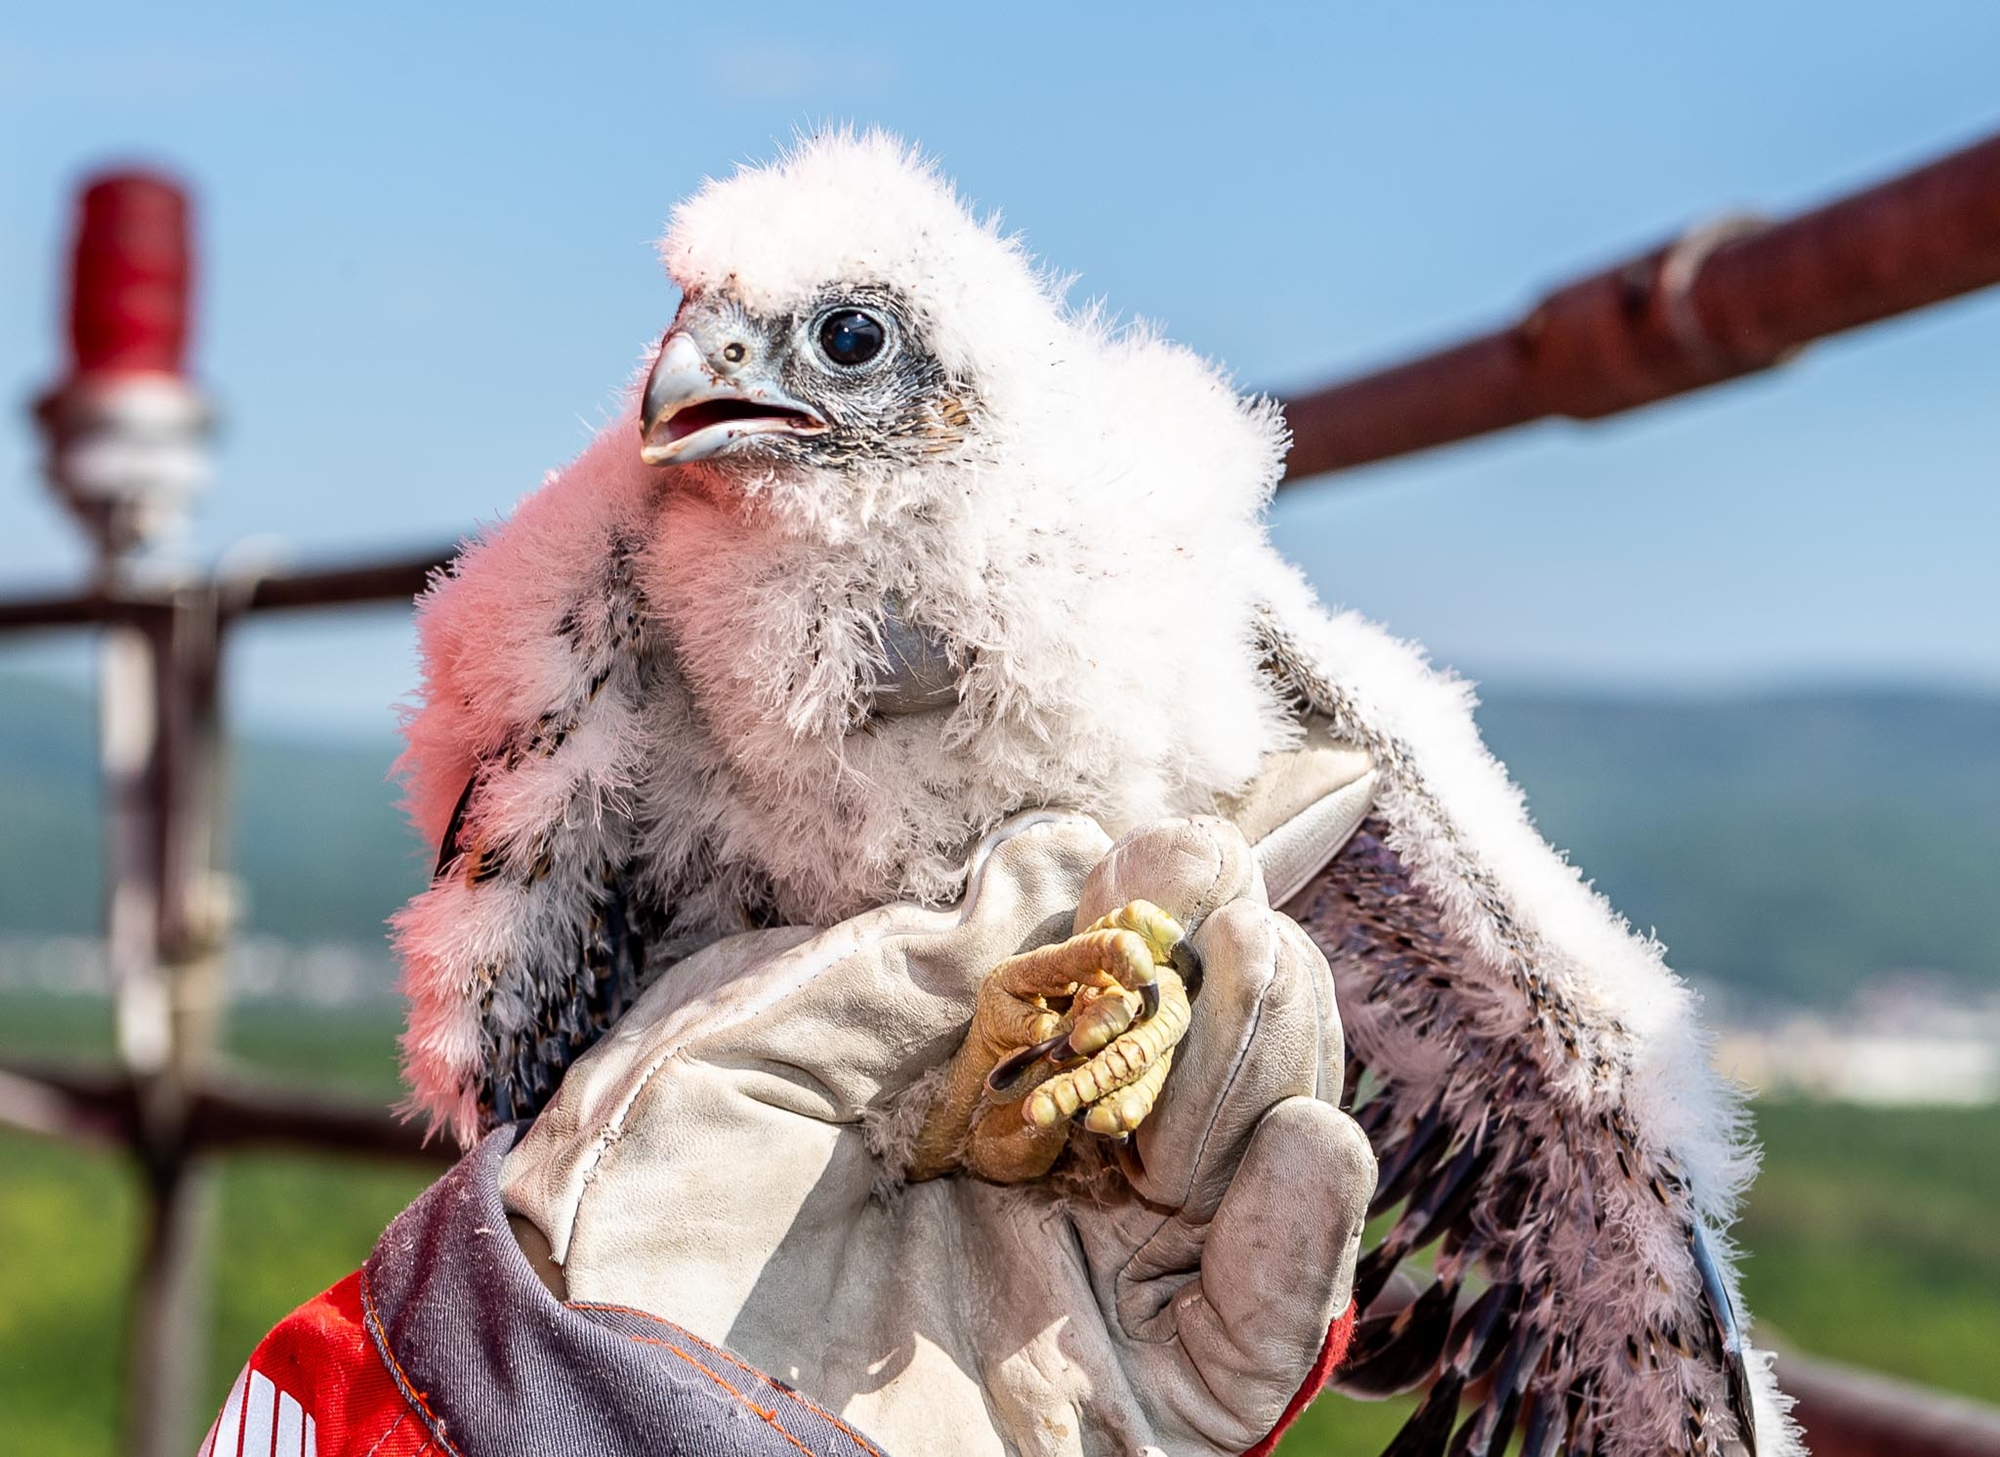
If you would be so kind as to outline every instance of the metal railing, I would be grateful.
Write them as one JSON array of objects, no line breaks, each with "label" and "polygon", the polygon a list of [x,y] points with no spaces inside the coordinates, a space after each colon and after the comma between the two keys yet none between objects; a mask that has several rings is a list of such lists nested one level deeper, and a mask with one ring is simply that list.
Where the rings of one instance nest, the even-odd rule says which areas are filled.
[{"label": "metal railing", "polygon": [[1514,324],[1424,356],[1295,397],[1285,407],[1295,437],[1286,475],[1293,482],[1550,418],[1595,420],[1785,363],[1810,342],[2000,282],[2000,135],[1785,222],[1735,216],[1696,227],[1678,239],[1556,289]]},{"label": "metal railing", "polygon": [[[143,1173],[148,1215],[127,1344],[125,1451],[151,1457],[179,1451],[201,1342],[192,1318],[205,1268],[190,1214],[208,1156],[263,1145],[443,1163],[448,1158],[381,1107],[221,1076],[214,1061],[220,949],[228,930],[214,823],[222,647],[233,624],[256,614],[409,602],[450,555],[445,550],[240,580],[194,575],[150,581],[126,561],[146,530],[131,478],[91,482],[74,447],[121,423],[120,381],[177,379],[184,322],[85,297],[93,283],[143,301],[176,276],[170,250],[140,248],[124,275],[92,232],[91,206],[131,212],[156,232],[172,208],[142,186],[124,203],[88,192],[77,265],[76,372],[37,411],[51,438],[51,480],[98,537],[98,581],[80,592],[0,601],[0,634],[98,627],[106,640],[100,711],[111,827],[109,932],[121,1069],[113,1075],[17,1062],[0,1069],[0,1125],[125,1149]],[[1553,416],[1592,420],[1782,363],[1807,341],[2000,282],[2000,136],[1782,224],[1729,219],[1556,290],[1515,326],[1289,400],[1291,483]],[[1788,1354],[1779,1369],[1820,1457],[2000,1457],[2000,1410]],[[198,401],[167,391],[178,445],[199,431]]]}]

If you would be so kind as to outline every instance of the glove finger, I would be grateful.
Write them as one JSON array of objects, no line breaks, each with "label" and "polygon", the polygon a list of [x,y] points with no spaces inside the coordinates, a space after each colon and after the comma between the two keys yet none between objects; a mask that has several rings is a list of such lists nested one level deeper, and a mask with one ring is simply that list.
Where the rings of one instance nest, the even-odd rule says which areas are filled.
[{"label": "glove finger", "polygon": [[1376,1164],[1365,1136],[1353,1121],[1327,1102],[1300,1096],[1277,1104],[1258,1125],[1206,1237],[1199,1279],[1174,1299],[1175,1325],[1182,1347],[1209,1390],[1231,1392],[1237,1411],[1263,1422],[1258,1431],[1269,1431],[1301,1384],[1321,1349],[1330,1323],[1349,1305],[1365,1212],[1375,1186]]},{"label": "glove finger", "polygon": [[1290,1097],[1337,1100],[1341,1086],[1341,1037],[1325,960],[1295,922],[1252,899],[1238,899],[1213,912],[1192,939],[1204,965],[1204,981],[1161,1099],[1135,1138],[1136,1158],[1127,1169],[1138,1192],[1148,1199],[1182,1211],[1191,1221],[1206,1221],[1220,1204],[1255,1129],[1274,1105]]},{"label": "glove finger", "polygon": [[778,952],[758,955],[753,945],[733,952],[734,939],[696,953],[646,992],[607,1038],[569,1070],[555,1100],[578,1131],[615,1127],[646,1076],[670,1057],[709,1059],[768,1069],[776,1076],[770,1092],[807,1115],[847,1122],[951,1059],[992,968],[1018,952],[1066,936],[1071,907],[1087,875],[1109,847],[1100,828],[1079,816],[1027,816],[991,835],[977,856],[965,900],[942,910],[902,902],[833,925]]},{"label": "glove finger", "polygon": [[1261,884],[1257,861],[1240,831],[1230,822],[1212,816],[1153,821],[1121,837],[1092,870],[1085,883],[1074,921],[1079,932],[1131,901],[1148,900],[1191,931],[1214,909],[1249,893]]}]

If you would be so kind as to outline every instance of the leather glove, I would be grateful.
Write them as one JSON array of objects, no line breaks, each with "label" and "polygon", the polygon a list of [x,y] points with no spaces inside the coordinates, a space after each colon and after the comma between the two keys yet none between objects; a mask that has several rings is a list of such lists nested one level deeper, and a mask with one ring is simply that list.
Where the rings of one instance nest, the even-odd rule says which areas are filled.
[{"label": "leather glove", "polygon": [[[1114,845],[1088,819],[1024,815],[995,834],[976,856],[964,902],[946,911],[892,905],[821,932],[786,929],[727,939],[675,967],[568,1074],[555,1100],[505,1160],[502,1193],[531,1250],[545,1244],[552,1280],[570,1301],[630,1305],[672,1320],[798,1387],[895,1453],[1239,1453],[1269,1433],[1312,1370],[1331,1321],[1344,1310],[1375,1167],[1363,1134],[1339,1110],[1341,1045],[1329,972],[1302,930],[1268,907],[1260,867],[1238,830],[1220,819],[1160,821]],[[982,980],[1006,956],[1055,941],[1135,898],[1152,901],[1187,927],[1205,976],[1158,1104],[1123,1149],[1081,1133],[1050,1178],[1007,1187],[960,1175],[910,1185],[898,1182],[939,1077],[966,1032]]]}]

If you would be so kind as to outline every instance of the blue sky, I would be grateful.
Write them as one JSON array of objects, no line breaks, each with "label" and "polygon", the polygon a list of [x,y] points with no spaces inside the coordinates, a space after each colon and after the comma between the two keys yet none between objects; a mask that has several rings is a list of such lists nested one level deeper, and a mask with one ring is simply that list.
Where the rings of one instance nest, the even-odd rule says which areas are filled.
[{"label": "blue sky", "polygon": [[[699,181],[825,118],[887,124],[937,151],[965,188],[1121,313],[1147,315],[1261,387],[1301,386],[1501,319],[1549,284],[1731,207],[1789,211],[2000,128],[2000,8],[1989,3],[1878,5],[1816,5],[807,6],[455,5],[12,7],[0,55],[0,387],[23,401],[55,368],[58,270],[71,183],[84,167],[130,157],[171,164],[198,187],[204,272],[197,363],[228,421],[195,541],[205,555],[266,536],[302,559],[442,541],[500,513],[581,443],[675,302],[649,251],[670,204]],[[1331,600],[1360,607],[1487,680],[1713,689],[1880,679],[2000,686],[2000,294],[1823,344],[1785,372],[1590,429],[1554,426],[1333,480],[1280,503],[1274,529]],[[387,613],[255,628],[233,662],[235,707],[250,721],[344,735],[381,729],[413,677],[404,619]],[[36,487],[32,438],[18,413],[0,433],[0,579],[9,591],[70,580],[82,561],[73,532]],[[58,662],[54,650],[6,648],[0,666]]]}]

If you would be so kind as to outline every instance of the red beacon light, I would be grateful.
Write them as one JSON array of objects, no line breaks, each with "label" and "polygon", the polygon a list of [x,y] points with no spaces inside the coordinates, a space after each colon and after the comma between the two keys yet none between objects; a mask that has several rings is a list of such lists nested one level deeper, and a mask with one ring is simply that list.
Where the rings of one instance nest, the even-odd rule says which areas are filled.
[{"label": "red beacon light", "polygon": [[207,472],[208,405],[186,376],[191,286],[190,207],[184,190],[166,177],[142,171],[119,171],[90,179],[79,196],[68,318],[69,368],[63,381],[38,402],[36,412],[48,439],[47,471],[53,487],[96,538],[107,566],[175,534]]}]

